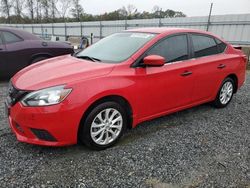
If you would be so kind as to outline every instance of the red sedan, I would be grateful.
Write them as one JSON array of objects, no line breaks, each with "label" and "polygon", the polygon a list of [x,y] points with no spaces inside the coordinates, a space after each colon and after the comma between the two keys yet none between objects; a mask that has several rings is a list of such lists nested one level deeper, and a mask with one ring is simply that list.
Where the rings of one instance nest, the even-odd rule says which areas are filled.
[{"label": "red sedan", "polygon": [[10,125],[18,140],[22,142],[50,146],[59,146],[75,144],[79,141],[94,149],[104,149],[113,145],[119,140],[126,128],[134,128],[138,123],[188,108],[204,103],[211,102],[217,107],[221,108],[228,105],[233,96],[245,81],[246,57],[242,52],[233,48],[230,44],[209,33],[197,30],[169,28],[145,28],[126,31],[114,34],[101,40],[90,47],[72,56],[68,55],[50,59],[30,66],[17,73],[11,80],[6,104]]}]

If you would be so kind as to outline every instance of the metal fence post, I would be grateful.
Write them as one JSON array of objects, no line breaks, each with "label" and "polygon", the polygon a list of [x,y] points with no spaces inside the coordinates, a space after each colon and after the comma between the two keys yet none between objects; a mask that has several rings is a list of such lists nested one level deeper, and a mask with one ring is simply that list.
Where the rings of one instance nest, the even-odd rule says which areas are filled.
[{"label": "metal fence post", "polygon": [[100,37],[98,38],[102,39],[102,30],[103,24],[102,26],[102,21],[100,21]]},{"label": "metal fence post", "polygon": [[93,37],[94,37],[92,32],[90,36],[91,42],[91,46],[93,43]]},{"label": "metal fence post", "polygon": [[128,27],[127,20],[128,19],[125,19],[125,29],[126,31]]},{"label": "metal fence post", "polygon": [[81,38],[83,35],[83,26],[81,21],[80,23],[80,27],[81,33]]},{"label": "metal fence post", "polygon": [[54,24],[52,23],[51,27],[52,25],[52,36],[54,36]]},{"label": "metal fence post", "polygon": [[32,34],[34,34],[34,28],[32,23],[31,27],[32,31]]},{"label": "metal fence post", "polygon": [[209,29],[209,25],[210,27],[211,21],[210,23],[211,16],[213,5],[213,3],[211,3],[209,14],[208,19],[206,31],[210,30]]},{"label": "metal fence post", "polygon": [[44,33],[43,29],[43,25],[41,23],[41,34],[43,38]]},{"label": "metal fence post", "polygon": [[159,27],[162,27],[162,7],[159,12]]},{"label": "metal fence post", "polygon": [[67,40],[67,26],[65,21],[65,28],[64,26],[65,32],[65,40]]},{"label": "metal fence post", "polygon": [[162,21],[160,17],[159,20],[159,27],[162,27]]}]

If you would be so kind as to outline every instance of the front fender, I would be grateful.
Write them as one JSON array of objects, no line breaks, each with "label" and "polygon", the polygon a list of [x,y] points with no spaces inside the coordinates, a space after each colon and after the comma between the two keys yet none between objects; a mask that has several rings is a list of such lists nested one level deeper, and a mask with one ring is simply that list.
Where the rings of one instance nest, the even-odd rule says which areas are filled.
[{"label": "front fender", "polygon": [[81,112],[82,112],[82,117],[89,107],[97,101],[105,97],[112,96],[118,96],[124,98],[130,105],[132,109],[133,113],[133,126],[136,125],[136,120],[138,109],[136,102],[137,97],[136,93],[133,92],[134,90],[135,83],[131,80],[126,78],[112,77],[101,77],[81,82],[73,84],[74,85],[68,84],[67,87],[73,88],[72,94],[68,97],[71,97],[73,99],[70,101],[75,101],[74,105],[79,107]]}]

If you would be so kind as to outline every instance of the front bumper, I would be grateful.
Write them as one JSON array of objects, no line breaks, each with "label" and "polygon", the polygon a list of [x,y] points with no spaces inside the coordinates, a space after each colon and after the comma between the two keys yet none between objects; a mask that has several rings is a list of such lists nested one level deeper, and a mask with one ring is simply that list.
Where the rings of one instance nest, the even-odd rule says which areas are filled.
[{"label": "front bumper", "polygon": [[59,146],[72,145],[77,143],[77,137],[78,129],[82,115],[77,108],[73,108],[69,105],[65,105],[62,103],[57,105],[44,107],[23,107],[19,102],[14,105],[6,111],[9,112],[8,117],[10,126],[16,137],[18,141],[33,144],[47,146]]}]

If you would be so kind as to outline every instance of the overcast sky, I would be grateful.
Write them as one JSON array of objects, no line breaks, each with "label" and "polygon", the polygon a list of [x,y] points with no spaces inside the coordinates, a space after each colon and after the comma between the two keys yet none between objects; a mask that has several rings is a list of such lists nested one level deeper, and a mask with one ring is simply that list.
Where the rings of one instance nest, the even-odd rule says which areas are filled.
[{"label": "overcast sky", "polygon": [[228,14],[235,14],[250,13],[250,0],[214,0],[210,1],[204,0],[81,0],[81,3],[86,13],[99,14],[112,11],[120,8],[129,4],[133,4],[137,7],[138,11],[143,11],[145,10],[151,12],[154,5],[158,5],[160,7],[164,9],[171,9],[177,11],[181,11],[188,16],[201,16],[208,15],[210,4],[212,1],[214,4],[213,15]]}]

